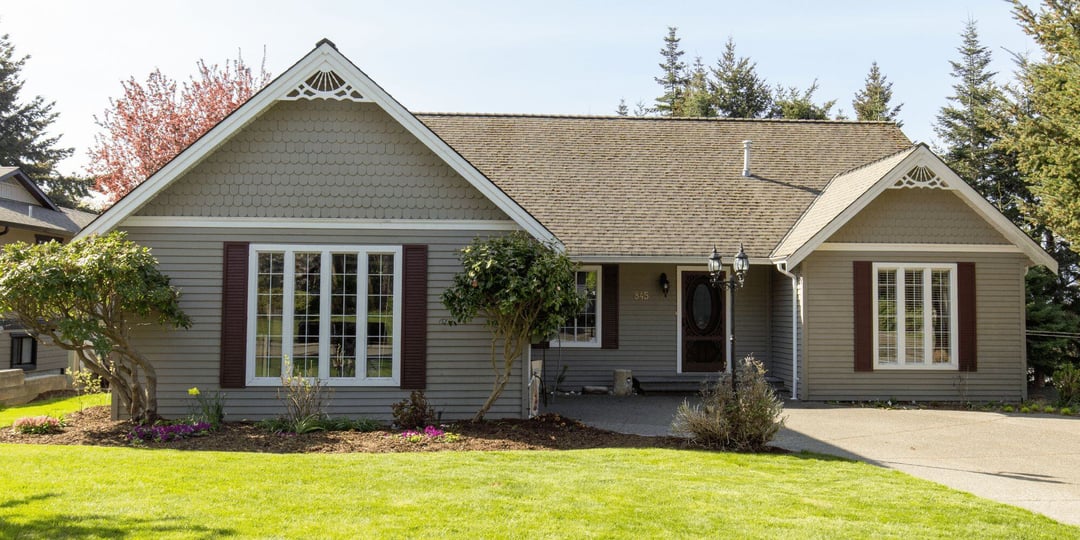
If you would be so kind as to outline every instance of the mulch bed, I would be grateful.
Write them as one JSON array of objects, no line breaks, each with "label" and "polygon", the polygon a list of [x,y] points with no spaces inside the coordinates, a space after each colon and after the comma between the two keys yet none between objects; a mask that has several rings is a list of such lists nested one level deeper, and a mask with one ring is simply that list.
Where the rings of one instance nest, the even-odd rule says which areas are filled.
[{"label": "mulch bed", "polygon": [[[562,450],[600,448],[689,448],[687,439],[672,437],[651,437],[616,433],[590,427],[576,421],[552,413],[527,420],[512,419],[487,421],[480,423],[462,422],[449,425],[444,429],[462,436],[456,442],[409,442],[400,437],[400,431],[348,432],[318,432],[299,435],[270,433],[251,424],[243,423],[227,424],[218,431],[186,439],[161,443],[147,443],[145,447],[185,450],[252,452],[269,453],[339,453],[362,452],[371,453],[402,452],[522,450]],[[0,429],[0,443],[114,446],[131,446],[125,438],[133,426],[128,422],[111,420],[107,406],[89,408],[66,416],[67,425],[61,433],[45,435],[24,435],[7,428]]]}]

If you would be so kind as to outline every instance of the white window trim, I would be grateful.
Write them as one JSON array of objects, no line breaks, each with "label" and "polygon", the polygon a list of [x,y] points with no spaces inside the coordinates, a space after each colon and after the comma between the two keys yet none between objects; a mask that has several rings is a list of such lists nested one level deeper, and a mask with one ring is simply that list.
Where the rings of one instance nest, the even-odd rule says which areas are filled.
[{"label": "white window trim", "polygon": [[[958,316],[957,265],[953,263],[872,263],[873,333],[874,370],[891,370],[954,371],[959,369],[958,354]],[[906,349],[904,309],[905,305],[904,282],[900,273],[909,270],[923,270],[923,298],[924,306],[932,306],[931,271],[936,270],[948,270],[950,274],[950,322],[950,362],[934,364],[932,360],[933,351],[932,310],[924,308],[924,327],[932,330],[923,332],[924,347],[926,363],[906,364]],[[881,363],[879,357],[879,340],[880,336],[878,278],[879,270],[889,270],[897,272],[897,304],[896,308],[897,326],[897,364]]]},{"label": "white window trim", "polygon": [[[367,254],[394,254],[394,261],[392,371],[392,377],[366,377],[367,353],[367,324],[357,324],[356,377],[329,377],[329,325],[320,324],[319,381],[326,386],[399,386],[401,373],[401,348],[403,251],[401,246],[360,245],[251,244],[249,248],[248,281],[246,384],[250,386],[282,386],[281,377],[255,377],[255,370],[258,255],[263,252],[281,252],[285,254],[284,268],[290,272],[295,268],[294,257],[296,252],[320,252],[322,257],[321,268],[331,268],[328,259],[332,254],[356,254],[358,258],[358,304],[358,312],[367,315]],[[283,279],[283,298],[282,353],[294,350],[294,346],[284,346],[293,341],[292,324],[284,324],[285,318],[291,318],[293,310],[295,279]],[[320,314],[328,313],[330,308],[330,279],[320,279]],[[320,321],[329,319],[320,315]]]},{"label": "white window trim", "polygon": [[602,290],[602,285],[603,274],[601,266],[589,265],[582,265],[575,272],[575,284],[576,282],[576,272],[589,272],[591,271],[596,273],[596,316],[595,321],[596,325],[595,338],[587,342],[573,341],[575,342],[563,341],[557,334],[556,339],[550,342],[550,347],[561,348],[601,348],[603,339],[602,330]]}]

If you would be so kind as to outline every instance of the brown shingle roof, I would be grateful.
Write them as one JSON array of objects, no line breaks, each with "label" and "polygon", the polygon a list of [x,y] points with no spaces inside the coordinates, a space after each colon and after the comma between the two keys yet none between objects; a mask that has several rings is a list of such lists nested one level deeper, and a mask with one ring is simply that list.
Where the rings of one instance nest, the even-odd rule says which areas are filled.
[{"label": "brown shingle roof", "polygon": [[[911,146],[910,142],[893,123],[861,122],[496,115],[430,113],[415,115],[557,236],[574,256],[705,256],[714,243],[725,253],[734,252],[741,240],[753,258],[767,257],[831,178],[837,174]],[[743,140],[752,140],[751,177],[743,177]]]}]

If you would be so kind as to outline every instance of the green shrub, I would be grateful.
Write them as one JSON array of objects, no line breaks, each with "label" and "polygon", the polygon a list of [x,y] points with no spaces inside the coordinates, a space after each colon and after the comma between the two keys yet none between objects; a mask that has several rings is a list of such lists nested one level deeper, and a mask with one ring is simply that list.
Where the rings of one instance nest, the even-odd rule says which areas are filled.
[{"label": "green shrub", "polygon": [[1059,404],[1063,406],[1069,405],[1080,404],[1080,368],[1072,364],[1066,364],[1053,373],[1053,383],[1058,392]]},{"label": "green shrub", "polygon": [[1056,408],[1054,406],[1049,405],[1045,406],[1044,406],[1042,410],[1043,412],[1048,414],[1052,414],[1056,412]]},{"label": "green shrub", "polygon": [[1059,411],[1061,415],[1070,416],[1075,412],[1069,407],[1062,407]]},{"label": "green shrub", "polygon": [[1010,413],[1014,412],[1015,408],[1011,405],[1005,405],[1002,409],[1003,412]]},{"label": "green shrub", "polygon": [[1019,412],[1027,414],[1028,413],[1032,412],[1030,408],[1027,406],[1022,406],[1021,408],[1020,406]]},{"label": "green shrub", "polygon": [[436,423],[436,412],[427,400],[423,390],[415,390],[410,393],[410,397],[392,405],[392,415],[395,423],[398,427],[408,429],[418,429],[422,430],[425,426]]},{"label": "green shrub", "polygon": [[65,425],[63,418],[58,418],[46,415],[41,416],[23,417],[15,420],[12,425],[12,429],[17,432],[23,434],[31,434],[40,435],[60,432]]},{"label": "green shrub", "polygon": [[197,387],[193,387],[188,390],[188,394],[194,398],[194,402],[190,407],[190,418],[193,423],[204,422],[210,424],[213,430],[219,429],[224,422],[225,413],[224,411],[226,395],[220,392],[216,392],[211,396],[204,395]]},{"label": "green shrub", "polygon": [[73,388],[75,389],[77,394],[82,395],[102,393],[103,389],[102,378],[89,371],[88,369],[82,369],[70,373]]},{"label": "green shrub", "polygon": [[695,443],[710,448],[743,451],[758,451],[771,441],[784,423],[780,416],[784,407],[765,378],[763,365],[750,356],[736,365],[738,379],[738,393],[733,392],[729,375],[724,373],[716,383],[707,383],[702,391],[702,404],[693,406],[686,402],[679,406],[672,427],[674,433],[687,436]]}]

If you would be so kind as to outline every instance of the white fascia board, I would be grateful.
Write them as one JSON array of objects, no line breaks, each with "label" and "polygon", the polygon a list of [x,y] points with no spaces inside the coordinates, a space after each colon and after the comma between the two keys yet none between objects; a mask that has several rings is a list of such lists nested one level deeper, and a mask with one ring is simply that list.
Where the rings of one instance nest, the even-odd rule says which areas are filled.
[{"label": "white fascia board", "polygon": [[[817,251],[853,251],[876,252],[911,252],[934,253],[962,252],[967,253],[1023,253],[1022,249],[1013,244],[928,244],[906,243],[845,243],[825,242],[818,247]],[[779,258],[778,262],[784,260]]]},{"label": "white fascia board", "polygon": [[337,229],[438,230],[510,231],[521,230],[517,223],[511,220],[449,220],[427,219],[360,219],[338,218],[308,218],[192,217],[152,216],[132,216],[123,221],[119,226],[128,227],[201,228]]},{"label": "white fascia board", "polygon": [[76,238],[107,232],[115,228],[173,182],[196,165],[307,78],[324,63],[360,90],[364,97],[377,104],[490,200],[533,237],[554,244],[559,251],[565,249],[554,235],[401,105],[330,44],[322,43],[158,171],[81,231]]},{"label": "white fascia board", "polygon": [[915,166],[922,165],[932,168],[945,182],[949,191],[954,191],[980,216],[1033,261],[1037,264],[1043,265],[1057,273],[1058,266],[1056,261],[949,168],[940,158],[924,145],[920,145],[913,152],[894,167],[829,223],[788,257],[779,258],[778,260],[786,260],[790,267],[795,267],[811,253],[819,248],[830,237],[881,194]]}]

